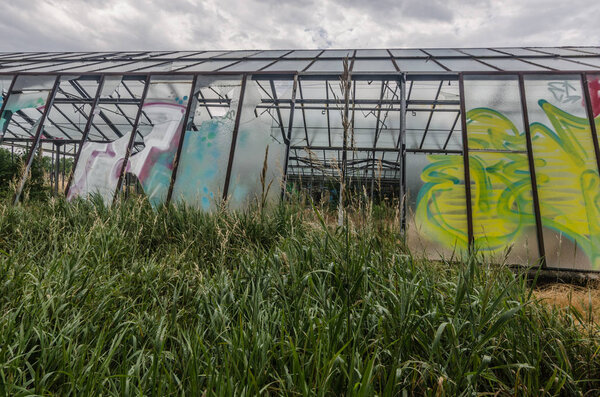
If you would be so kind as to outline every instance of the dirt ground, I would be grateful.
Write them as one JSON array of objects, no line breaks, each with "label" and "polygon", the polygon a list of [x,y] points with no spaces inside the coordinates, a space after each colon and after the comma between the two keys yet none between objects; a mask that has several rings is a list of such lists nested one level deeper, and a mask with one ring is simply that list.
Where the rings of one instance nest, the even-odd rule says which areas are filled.
[{"label": "dirt ground", "polygon": [[561,309],[566,309],[570,307],[574,307],[588,320],[591,311],[592,321],[600,325],[600,283],[596,283],[585,287],[566,284],[551,284],[545,285],[534,291],[535,296],[539,299],[548,304],[553,305]]}]

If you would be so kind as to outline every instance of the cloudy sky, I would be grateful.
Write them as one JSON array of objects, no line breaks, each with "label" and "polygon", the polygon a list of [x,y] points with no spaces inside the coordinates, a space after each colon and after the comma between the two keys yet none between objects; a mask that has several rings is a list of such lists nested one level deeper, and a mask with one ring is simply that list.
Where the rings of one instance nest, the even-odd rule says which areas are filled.
[{"label": "cloudy sky", "polygon": [[0,20],[0,51],[193,50],[222,49],[354,48],[509,46],[600,45],[600,1],[593,0],[311,0],[44,0],[3,0]]}]

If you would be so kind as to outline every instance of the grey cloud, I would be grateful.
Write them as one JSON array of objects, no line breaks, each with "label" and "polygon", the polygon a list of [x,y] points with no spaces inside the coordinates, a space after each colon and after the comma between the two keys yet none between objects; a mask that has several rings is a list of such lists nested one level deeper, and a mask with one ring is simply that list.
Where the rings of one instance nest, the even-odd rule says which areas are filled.
[{"label": "grey cloud", "polygon": [[488,0],[435,0],[431,1],[415,0],[205,0],[56,0],[22,0],[4,5],[0,25],[0,51],[42,51],[163,50],[315,48],[420,47],[518,46],[523,45],[598,45],[600,41],[600,3],[586,0],[561,1],[555,0],[505,0],[501,2]]},{"label": "grey cloud", "polygon": [[403,16],[410,18],[413,17],[424,20],[431,19],[439,21],[450,22],[454,16],[452,9],[449,7],[447,2],[441,1],[433,1],[429,2],[421,1],[407,1],[402,9]]}]

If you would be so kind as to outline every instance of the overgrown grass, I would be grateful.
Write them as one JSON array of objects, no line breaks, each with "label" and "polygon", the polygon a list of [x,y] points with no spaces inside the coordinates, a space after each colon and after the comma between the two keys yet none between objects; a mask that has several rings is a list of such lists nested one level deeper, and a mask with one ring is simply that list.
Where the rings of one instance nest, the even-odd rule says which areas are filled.
[{"label": "overgrown grass", "polygon": [[600,392],[600,329],[577,310],[559,311],[536,301],[528,281],[503,267],[491,266],[466,257],[460,265],[414,259],[403,248],[393,209],[380,208],[357,214],[348,229],[332,227],[314,211],[291,203],[266,211],[207,214],[187,208],[164,207],[155,212],[144,202],[127,201],[109,210],[99,203],[53,201],[41,206],[0,207],[0,395],[236,395],[273,394],[298,395],[415,395],[529,394],[595,395]]}]

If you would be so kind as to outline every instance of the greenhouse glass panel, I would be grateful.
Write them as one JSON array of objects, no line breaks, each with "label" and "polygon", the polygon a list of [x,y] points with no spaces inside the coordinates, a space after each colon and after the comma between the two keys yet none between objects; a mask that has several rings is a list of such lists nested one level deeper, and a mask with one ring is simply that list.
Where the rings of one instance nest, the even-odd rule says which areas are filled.
[{"label": "greenhouse glass panel", "polygon": [[344,58],[348,57],[349,58],[353,56],[354,52],[354,50],[325,50],[320,56],[319,54],[319,58]]},{"label": "greenhouse glass panel", "polygon": [[248,57],[253,55],[257,55],[260,51],[254,51],[250,50],[252,51],[234,51],[228,52],[224,54],[215,56],[215,58],[222,59],[235,59]]},{"label": "greenhouse glass panel", "polygon": [[190,95],[192,80],[191,76],[156,76],[151,79],[146,98],[142,107],[144,115],[139,125],[141,138],[138,147],[138,151],[131,156],[126,170],[137,177],[152,205],[156,206],[165,202],[172,174],[174,158],[178,147],[184,122],[184,117]]},{"label": "greenhouse glass panel", "polygon": [[582,53],[578,51],[570,49],[565,48],[553,47],[529,47],[533,50],[539,51],[543,53],[558,55],[564,56],[581,55],[582,55]]},{"label": "greenhouse glass panel", "polygon": [[60,140],[64,139],[75,140],[81,140],[91,109],[91,105],[89,99],[95,97],[99,84],[99,76],[88,78],[82,77],[72,78],[62,77],[54,101],[53,105],[49,110],[46,123],[44,125],[44,139],[53,139]]},{"label": "greenhouse glass panel", "polygon": [[578,51],[582,53],[591,54],[600,54],[600,48],[598,47],[568,47],[570,48]]},{"label": "greenhouse glass panel", "polygon": [[389,58],[390,56],[387,50],[379,49],[359,49],[361,50],[357,50],[356,55],[357,58],[364,57],[385,57]]},{"label": "greenhouse glass panel", "polygon": [[14,76],[10,75],[1,75],[0,78],[0,106],[1,106],[4,100],[6,95],[8,95],[8,91],[12,82]]},{"label": "greenhouse glass panel", "polygon": [[[470,151],[469,159],[475,250],[489,263],[503,263],[519,265],[536,265],[539,258],[530,174],[527,153],[501,153],[486,151]],[[467,131],[477,128],[474,124],[479,122],[474,114],[467,111],[467,117],[473,117]]]},{"label": "greenhouse glass panel", "polygon": [[[592,66],[593,69],[599,69],[600,67],[600,57],[565,57],[564,59],[566,60],[579,62],[588,65]],[[588,70],[591,68],[589,66],[585,68]]]},{"label": "greenhouse glass panel", "polygon": [[86,142],[81,150],[79,161],[73,173],[73,183],[67,195],[67,199],[71,200],[77,197],[87,198],[91,196],[98,196],[103,200],[106,205],[110,205],[114,196],[116,190],[121,169],[125,156],[131,132],[118,139],[107,143],[93,142]]},{"label": "greenhouse glass panel", "polygon": [[343,72],[343,60],[317,60],[306,70],[309,72]]},{"label": "greenhouse glass panel", "polygon": [[462,155],[458,155],[407,153],[406,158],[406,185],[407,189],[406,212],[407,243],[412,252],[417,255],[421,254],[432,259],[457,259],[466,253],[468,243],[467,224],[466,195],[464,180],[464,164]]},{"label": "greenhouse glass panel", "polygon": [[449,69],[453,71],[494,71],[495,69],[473,59],[465,58],[463,59],[437,59],[437,61],[444,65]]},{"label": "greenhouse glass panel", "polygon": [[[77,197],[86,198],[97,195],[109,206],[115,195],[118,183],[123,167],[133,128],[135,118],[140,106],[141,94],[146,83],[144,79],[127,80],[120,76],[111,76],[106,78],[100,96],[100,101],[95,111],[88,141],[84,142],[80,150],[79,158],[74,170],[70,188],[66,196],[69,201]],[[122,98],[133,103],[126,105],[109,103]]]},{"label": "greenhouse glass panel", "polygon": [[575,62],[572,62],[568,60],[556,58],[522,58],[528,60],[533,63],[557,70],[573,71],[580,70],[591,70],[596,69],[595,67],[582,64],[577,62],[585,62],[585,58],[579,59]]},{"label": "greenhouse glass panel", "polygon": [[264,69],[266,71],[301,71],[305,69],[309,65],[311,61],[305,60],[280,60],[275,63],[269,66]]},{"label": "greenhouse glass panel", "polygon": [[418,59],[396,59],[396,62],[402,72],[435,72],[440,71],[442,72],[446,70],[433,61],[432,60]]},{"label": "greenhouse glass panel", "polygon": [[229,158],[234,127],[237,113],[241,86],[241,76],[235,76],[226,78],[215,76],[198,77],[195,93],[196,106],[191,109],[190,116],[185,133],[174,186],[172,200],[177,203],[184,203],[207,210],[214,209],[222,197]]},{"label": "greenhouse glass panel", "polygon": [[174,53],[168,53],[160,54],[153,56],[153,59],[180,59],[195,58],[204,53],[201,51],[178,51]]},{"label": "greenhouse glass panel", "polygon": [[534,156],[539,198],[547,265],[554,268],[600,269],[600,229],[598,222],[600,211],[596,199],[600,194],[600,178],[598,174],[598,165],[580,77],[576,75],[551,76],[547,75],[525,76],[525,85]]},{"label": "greenhouse glass panel", "polygon": [[535,217],[525,131],[524,130],[518,76],[465,76],[464,86],[471,187],[471,199],[473,215],[474,240],[475,248],[479,254],[491,259],[496,263],[505,263],[521,265],[535,264],[539,258],[537,242]]},{"label": "greenhouse glass panel", "polygon": [[291,51],[287,50],[269,50],[267,51],[261,51],[255,54],[248,57],[249,58],[279,58]]},{"label": "greenhouse glass panel", "polygon": [[224,71],[228,71],[245,72],[259,70],[263,68],[274,61],[268,60],[246,60],[248,61],[243,61],[233,64],[222,69]]},{"label": "greenhouse glass panel", "polygon": [[504,58],[486,58],[485,62],[500,69],[504,71],[519,71],[542,70],[546,71],[549,69],[540,65],[535,65],[530,63],[524,62],[518,59]]},{"label": "greenhouse glass panel", "polygon": [[518,80],[517,76],[489,77],[465,76],[465,106],[467,113],[469,150],[502,150],[526,152],[526,142],[523,125]]},{"label": "greenhouse glass panel", "polygon": [[532,56],[541,55],[540,52],[535,51],[523,48],[494,48],[494,49],[511,55],[522,56]]},{"label": "greenhouse glass panel", "polygon": [[194,56],[194,58],[214,58],[222,56],[229,53],[231,51],[206,51]]},{"label": "greenhouse glass panel", "polygon": [[9,72],[17,70],[20,71],[30,71],[34,72],[43,71],[46,67],[50,67],[59,65],[64,65],[64,62],[59,63],[55,62],[30,62],[25,64],[18,63],[14,64],[5,64],[1,71],[5,72]]},{"label": "greenhouse glass panel", "polygon": [[296,50],[291,53],[284,56],[284,58],[311,58],[315,57],[320,54],[323,50]]},{"label": "greenhouse glass panel", "polygon": [[197,64],[180,69],[178,71],[186,72],[207,71],[214,71],[225,67],[233,64],[235,61],[228,60],[218,61],[209,60]]},{"label": "greenhouse glass panel", "polygon": [[423,51],[435,57],[446,57],[450,56],[465,57],[465,54],[461,53],[460,52],[453,49],[423,49]]},{"label": "greenhouse glass panel", "polygon": [[496,57],[501,56],[508,56],[507,54],[503,54],[499,52],[495,51],[491,49],[481,48],[467,48],[465,49],[461,49],[461,51],[469,55],[478,56],[492,56]]},{"label": "greenhouse glass panel", "polygon": [[403,57],[408,57],[406,58],[415,57],[426,58],[429,56],[422,51],[418,49],[392,49],[390,51],[393,56],[402,58]]},{"label": "greenhouse glass panel", "polygon": [[0,118],[0,130],[3,136],[8,134],[21,137],[33,137],[35,133],[44,110],[52,87],[56,80],[57,76],[30,76],[22,75],[17,77],[12,90],[9,94],[4,109]]},{"label": "greenhouse glass panel", "polygon": [[375,60],[357,59],[354,63],[352,71],[355,72],[395,72],[396,70],[391,60]]},{"label": "greenhouse glass panel", "polygon": [[[261,102],[265,93],[261,91],[256,81],[248,80],[245,91],[241,113],[240,124],[237,137],[229,188],[229,204],[231,208],[242,208],[252,202],[274,201],[280,196],[283,172],[285,145],[280,127],[267,112],[257,112],[257,107]],[[287,133],[287,123],[284,123],[284,133]]]}]

